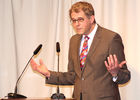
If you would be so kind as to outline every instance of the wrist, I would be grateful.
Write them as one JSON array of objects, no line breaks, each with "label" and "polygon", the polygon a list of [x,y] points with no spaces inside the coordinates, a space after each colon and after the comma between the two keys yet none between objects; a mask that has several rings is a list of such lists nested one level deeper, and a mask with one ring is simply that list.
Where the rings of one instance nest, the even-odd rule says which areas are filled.
[{"label": "wrist", "polygon": [[44,76],[49,78],[50,76],[50,72],[48,71],[43,74]]},{"label": "wrist", "polygon": [[115,73],[111,75],[114,77],[117,77],[117,73]]}]

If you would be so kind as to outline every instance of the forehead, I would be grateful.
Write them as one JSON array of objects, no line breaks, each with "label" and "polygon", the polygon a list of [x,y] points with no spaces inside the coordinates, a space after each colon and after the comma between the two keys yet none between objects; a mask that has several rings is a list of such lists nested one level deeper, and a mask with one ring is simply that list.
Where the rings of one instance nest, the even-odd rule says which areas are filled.
[{"label": "forehead", "polygon": [[71,13],[71,17],[72,19],[76,19],[80,17],[84,17],[82,18],[86,17],[85,13],[82,11],[78,11],[80,12],[73,12]]}]

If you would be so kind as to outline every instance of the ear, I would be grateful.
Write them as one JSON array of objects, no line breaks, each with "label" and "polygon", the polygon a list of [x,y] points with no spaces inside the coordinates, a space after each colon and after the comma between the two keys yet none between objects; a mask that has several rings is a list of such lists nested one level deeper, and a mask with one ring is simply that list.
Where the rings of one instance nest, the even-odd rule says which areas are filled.
[{"label": "ear", "polygon": [[90,19],[91,23],[94,23],[95,18],[92,14],[92,16],[90,16]]}]

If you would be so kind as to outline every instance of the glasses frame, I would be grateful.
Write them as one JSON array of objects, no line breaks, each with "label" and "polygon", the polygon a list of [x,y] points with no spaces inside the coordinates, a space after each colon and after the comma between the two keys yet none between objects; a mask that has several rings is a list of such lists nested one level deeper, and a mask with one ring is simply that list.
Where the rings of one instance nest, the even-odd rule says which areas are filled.
[{"label": "glasses frame", "polygon": [[73,24],[77,23],[76,22],[80,23],[84,22],[84,18],[82,17],[77,18],[79,19],[72,19],[69,21]]}]

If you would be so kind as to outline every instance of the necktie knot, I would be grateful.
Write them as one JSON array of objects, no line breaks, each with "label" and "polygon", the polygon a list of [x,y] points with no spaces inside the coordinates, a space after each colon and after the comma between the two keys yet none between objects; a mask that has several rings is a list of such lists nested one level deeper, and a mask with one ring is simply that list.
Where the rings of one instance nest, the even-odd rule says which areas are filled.
[{"label": "necktie knot", "polygon": [[84,38],[85,40],[89,40],[89,36],[88,38],[87,34]]}]

